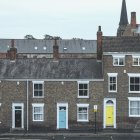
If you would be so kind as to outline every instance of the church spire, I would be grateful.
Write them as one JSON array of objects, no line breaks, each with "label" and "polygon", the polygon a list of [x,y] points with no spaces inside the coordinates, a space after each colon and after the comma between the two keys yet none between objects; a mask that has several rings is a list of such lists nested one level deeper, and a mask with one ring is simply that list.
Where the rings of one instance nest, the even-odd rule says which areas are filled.
[{"label": "church spire", "polygon": [[124,26],[128,24],[128,20],[127,13],[126,3],[125,0],[122,1],[122,6],[120,20],[119,24],[120,26],[123,25]]},{"label": "church spire", "polygon": [[125,0],[122,0],[122,6],[120,18],[119,27],[117,31],[117,36],[123,36],[123,34],[128,24],[128,20],[127,13],[126,3]]}]

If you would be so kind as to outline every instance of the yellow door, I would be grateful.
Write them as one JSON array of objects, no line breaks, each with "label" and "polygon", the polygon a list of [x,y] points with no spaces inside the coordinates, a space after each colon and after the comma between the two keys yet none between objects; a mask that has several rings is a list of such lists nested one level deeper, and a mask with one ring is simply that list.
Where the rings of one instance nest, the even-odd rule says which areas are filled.
[{"label": "yellow door", "polygon": [[106,126],[113,126],[114,124],[114,107],[112,106],[106,106]]}]

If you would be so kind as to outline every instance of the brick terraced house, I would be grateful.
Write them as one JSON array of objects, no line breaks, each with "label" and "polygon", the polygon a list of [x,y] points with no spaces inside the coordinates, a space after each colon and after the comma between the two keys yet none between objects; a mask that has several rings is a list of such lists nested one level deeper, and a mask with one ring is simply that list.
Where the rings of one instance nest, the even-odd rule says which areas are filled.
[{"label": "brick terraced house", "polygon": [[97,125],[98,129],[125,129],[134,130],[139,129],[140,125],[140,47],[139,26],[136,22],[136,12],[131,12],[131,24],[128,23],[127,13],[125,0],[123,0],[119,27],[117,31],[117,36],[103,36],[100,25],[97,34],[97,40],[90,40],[76,39],[66,40],[58,38],[44,39],[0,39],[0,131],[12,131],[16,130],[31,131],[43,131],[47,132],[49,130],[93,130],[95,126],[95,118],[92,106],[97,105]]}]

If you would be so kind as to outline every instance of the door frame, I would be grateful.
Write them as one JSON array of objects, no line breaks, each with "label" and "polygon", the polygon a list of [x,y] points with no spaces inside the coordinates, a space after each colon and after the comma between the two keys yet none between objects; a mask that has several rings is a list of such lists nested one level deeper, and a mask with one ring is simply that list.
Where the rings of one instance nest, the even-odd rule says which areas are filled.
[{"label": "door frame", "polygon": [[62,129],[60,128],[59,127],[59,107],[66,107],[66,129],[68,129],[68,103],[57,103],[57,129]]},{"label": "door frame", "polygon": [[113,122],[114,122],[113,128],[116,128],[116,98],[104,98],[104,105],[103,118],[103,128],[106,128],[106,102],[109,100],[111,100],[113,103],[114,115],[113,113],[114,117],[113,120],[114,118]]},{"label": "door frame", "polygon": [[21,118],[22,116],[21,122],[22,120],[21,127],[23,130],[24,126],[24,104],[22,103],[13,103],[12,106],[12,128],[16,128],[15,125],[15,108],[16,106],[20,106],[21,108]]}]

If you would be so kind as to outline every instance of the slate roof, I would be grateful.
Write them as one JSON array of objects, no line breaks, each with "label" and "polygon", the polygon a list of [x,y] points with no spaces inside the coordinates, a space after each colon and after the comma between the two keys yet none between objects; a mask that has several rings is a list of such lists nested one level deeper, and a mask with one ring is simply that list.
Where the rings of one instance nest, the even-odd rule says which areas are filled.
[{"label": "slate roof", "polygon": [[9,61],[11,60],[4,59],[0,59],[0,79],[98,79],[102,78],[102,66],[101,62],[97,62],[96,59],[60,59],[57,62],[52,59],[18,59],[14,62]]},{"label": "slate roof", "polygon": [[102,41],[103,48],[103,52],[140,52],[140,38],[139,36],[135,37],[136,36],[127,37],[129,36],[125,37],[127,36],[123,37],[124,36],[120,37],[103,37],[103,43]]},{"label": "slate roof", "polygon": [[[20,53],[53,53],[53,48],[54,40],[35,39],[32,40],[30,39],[15,39],[15,47],[17,48],[17,52]],[[59,53],[96,53],[97,51],[97,41],[95,40],[90,40],[76,39],[72,39],[70,40],[59,40],[57,41],[59,46]],[[9,39],[0,39],[0,52],[7,52],[8,48],[11,47],[11,40]],[[34,48],[37,47],[37,49]],[[46,49],[43,48],[46,47]]]}]

